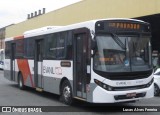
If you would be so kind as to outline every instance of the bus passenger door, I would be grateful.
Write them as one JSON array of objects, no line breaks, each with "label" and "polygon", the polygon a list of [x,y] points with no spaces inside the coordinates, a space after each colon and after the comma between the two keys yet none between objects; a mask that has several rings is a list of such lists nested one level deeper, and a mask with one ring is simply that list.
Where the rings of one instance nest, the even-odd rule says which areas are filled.
[{"label": "bus passenger door", "polygon": [[35,56],[34,63],[34,67],[35,71],[34,69],[35,74],[34,72],[35,83],[35,87],[39,88],[43,88],[43,76],[42,71],[43,65],[43,61],[44,47],[43,40],[42,39],[40,40],[36,40],[35,43],[35,48],[36,46],[35,51]]},{"label": "bus passenger door", "polygon": [[11,69],[11,80],[14,81],[15,81],[15,53],[16,45],[17,44],[13,43],[11,45],[11,67],[10,65]]},{"label": "bus passenger door", "polygon": [[85,32],[80,31],[79,33],[74,34],[74,89],[75,87],[74,91],[76,96],[81,98],[85,100],[87,97],[86,89],[87,81],[87,48],[88,44],[87,46],[88,41],[87,37],[87,33]]}]

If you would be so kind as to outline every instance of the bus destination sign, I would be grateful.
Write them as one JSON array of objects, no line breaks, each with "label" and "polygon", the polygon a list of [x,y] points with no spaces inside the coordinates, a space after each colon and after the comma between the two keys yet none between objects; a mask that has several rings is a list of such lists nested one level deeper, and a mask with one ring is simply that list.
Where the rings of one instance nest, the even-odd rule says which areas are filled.
[{"label": "bus destination sign", "polygon": [[117,20],[113,20],[115,21],[101,21],[97,22],[95,26],[96,26],[96,32],[116,32],[114,33],[119,32],[139,32],[137,33],[142,32],[150,32],[150,27],[148,23],[146,23],[135,21],[129,21],[119,20],[121,21]]},{"label": "bus destination sign", "polygon": [[117,22],[112,22],[108,23],[108,26],[112,28],[123,29],[130,29],[139,30],[140,28],[140,24],[133,23],[129,23]]}]

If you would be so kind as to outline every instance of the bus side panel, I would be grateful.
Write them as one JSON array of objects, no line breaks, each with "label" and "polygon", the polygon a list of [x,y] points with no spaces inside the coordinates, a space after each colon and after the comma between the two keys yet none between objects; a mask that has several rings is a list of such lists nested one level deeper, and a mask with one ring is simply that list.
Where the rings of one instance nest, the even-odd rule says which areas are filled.
[{"label": "bus side panel", "polygon": [[3,62],[4,61],[0,61],[0,69],[4,70],[3,69],[4,67]]},{"label": "bus side panel", "polygon": [[5,59],[5,64],[4,73],[4,77],[11,81],[19,82],[18,81],[18,74],[19,68],[18,70],[17,60],[15,60],[12,68],[13,68],[12,71],[13,69],[13,74],[11,77],[11,63],[10,59]]},{"label": "bus side panel", "polygon": [[4,69],[4,77],[8,79],[9,80],[11,80],[11,76],[10,65],[11,67],[10,62],[11,62],[10,59],[5,59],[4,62],[5,63],[4,66],[5,64]]},{"label": "bus side panel", "polygon": [[4,67],[4,49],[1,49],[0,52],[0,69],[2,69],[3,71]]},{"label": "bus side panel", "polygon": [[[58,61],[60,60],[55,61],[49,60],[44,60],[43,63],[43,71],[42,69],[43,73],[42,71],[44,78],[44,86],[43,86],[45,91],[52,92],[50,93],[60,94],[59,89],[60,83],[62,79],[62,78],[66,77],[70,82],[73,80],[73,63],[72,61],[68,61],[68,60],[64,62],[65,61]],[[62,64],[63,62],[66,63],[70,64],[70,66],[66,67],[65,68]]]},{"label": "bus side panel", "polygon": [[14,81],[18,82],[18,74],[19,70],[17,62],[17,59],[15,59],[15,65],[13,70],[15,70],[15,74],[14,72],[15,76],[15,77]]}]

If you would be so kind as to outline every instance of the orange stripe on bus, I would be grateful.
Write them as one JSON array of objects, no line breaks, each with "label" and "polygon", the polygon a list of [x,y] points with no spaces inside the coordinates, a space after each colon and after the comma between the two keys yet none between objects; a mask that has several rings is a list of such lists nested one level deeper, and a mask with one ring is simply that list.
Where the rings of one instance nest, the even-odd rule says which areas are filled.
[{"label": "orange stripe on bus", "polygon": [[17,59],[18,67],[19,69],[22,73],[24,81],[24,85],[26,82],[28,77],[30,77],[30,79],[32,87],[34,87],[34,86],[31,73],[30,71],[29,64],[27,59]]},{"label": "orange stripe on bus", "polygon": [[23,39],[25,37],[23,36],[18,36],[14,37],[14,40]]}]

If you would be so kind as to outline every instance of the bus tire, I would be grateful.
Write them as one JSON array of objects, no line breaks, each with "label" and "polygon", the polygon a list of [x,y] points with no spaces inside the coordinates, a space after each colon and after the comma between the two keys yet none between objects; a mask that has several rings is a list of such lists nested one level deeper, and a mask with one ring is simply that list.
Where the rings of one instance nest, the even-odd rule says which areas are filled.
[{"label": "bus tire", "polygon": [[21,73],[18,75],[18,87],[22,90],[24,90],[25,86],[24,85],[23,77]]},{"label": "bus tire", "polygon": [[60,100],[64,103],[68,105],[69,105],[73,104],[72,91],[71,85],[70,84],[68,80],[64,80],[66,81],[63,81],[61,88],[61,93]]},{"label": "bus tire", "polygon": [[157,84],[154,84],[154,96],[159,96],[160,92],[160,90]]}]

